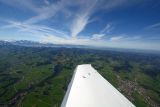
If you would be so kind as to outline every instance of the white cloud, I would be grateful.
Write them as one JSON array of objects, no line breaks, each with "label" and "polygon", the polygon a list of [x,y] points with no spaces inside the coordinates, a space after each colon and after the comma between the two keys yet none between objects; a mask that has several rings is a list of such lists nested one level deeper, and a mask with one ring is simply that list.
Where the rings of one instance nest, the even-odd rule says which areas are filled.
[{"label": "white cloud", "polygon": [[76,20],[75,18],[71,27],[71,36],[74,38],[76,38],[79,33],[84,29],[88,22],[88,18],[90,17],[86,16],[77,16]]},{"label": "white cloud", "polygon": [[83,1],[82,5],[83,4],[82,6],[78,12],[78,13],[73,20],[71,27],[70,26],[71,36],[74,38],[76,38],[78,34],[82,31],[83,31],[83,30],[89,22],[89,20],[93,12],[97,2],[97,0],[91,0],[93,1],[89,0],[88,1],[87,3],[82,0]]},{"label": "white cloud", "polygon": [[48,36],[44,36],[42,40],[44,42],[54,43],[57,44],[68,44],[72,45],[70,44],[75,45],[88,45],[92,42],[91,41],[90,39],[84,39],[86,38],[81,39],[67,38],[66,39],[61,37],[59,37],[55,35],[46,35]]},{"label": "white cloud", "polygon": [[51,3],[47,0],[44,0],[44,2],[47,6],[48,5]]},{"label": "white cloud", "polygon": [[[12,2],[9,0],[1,0],[1,2],[5,3],[12,6],[24,9],[25,8],[30,10],[36,13],[38,15],[33,16],[30,18],[24,21],[23,23],[26,23],[31,24],[36,23],[47,20],[48,19],[53,18],[53,17],[61,12],[66,15],[66,11],[67,13],[71,17],[70,22],[72,22],[70,25],[69,29],[72,37],[75,38],[76,38],[79,33],[83,31],[88,23],[90,23],[90,19],[93,13],[100,9],[105,9],[107,10],[112,9],[121,5],[124,3],[129,3],[125,0],[86,0],[77,0],[76,2],[73,0],[62,0],[51,3],[47,0],[44,0],[44,3],[48,5],[38,5],[32,0],[12,0]],[[109,24],[107,24],[105,29],[101,33],[105,32],[109,33],[112,29]],[[68,8],[76,6],[78,9],[78,11],[72,11]],[[72,12],[72,16],[71,14]],[[103,7],[105,8],[102,8]]]},{"label": "white cloud", "polygon": [[147,29],[159,29],[160,27],[160,22],[158,23],[157,23],[150,25],[144,28]]},{"label": "white cloud", "polygon": [[31,16],[29,19],[25,20],[25,23],[37,23],[41,21],[43,21],[49,19],[53,17],[57,14],[59,14],[60,11],[63,11],[66,4],[65,5],[65,0],[61,0],[57,2],[51,4],[51,2],[50,4],[48,0],[43,1],[48,5],[40,5],[35,3],[35,1],[31,0],[11,0],[13,1],[7,0],[1,0],[0,2],[5,3],[12,6],[22,9],[27,9],[32,10],[30,11],[36,13],[36,15],[35,16]]},{"label": "white cloud", "polygon": [[93,34],[92,37],[93,40],[100,40],[106,35],[104,34]]},{"label": "white cloud", "polygon": [[32,0],[11,0],[13,1],[7,0],[0,0],[0,2],[7,4],[11,6],[16,7],[20,9],[28,9],[32,11],[37,13],[40,12],[40,8],[35,5]]},{"label": "white cloud", "polygon": [[[135,42],[130,43],[125,41],[139,39],[139,37],[136,37],[130,38],[122,35],[109,37],[109,39],[107,40],[103,40],[104,37],[114,29],[114,27],[110,23],[105,26],[100,32],[89,37],[87,37],[83,36],[82,38],[78,37],[79,33],[80,33],[84,30],[88,23],[93,23],[92,19],[94,19],[93,14],[97,12],[97,11],[101,9],[105,9],[106,12],[121,6],[133,3],[134,0],[130,1],[126,0],[75,0],[66,0],[62,0],[52,3],[47,0],[44,0],[45,5],[39,5],[35,4],[35,1],[31,0],[0,0],[0,2],[2,2],[15,7],[23,9],[27,9],[34,13],[34,15],[27,19],[21,22],[17,21],[11,21],[7,22],[10,23],[2,28],[12,28],[16,28],[18,32],[30,33],[34,36],[35,35],[45,42],[49,42],[59,44],[67,44],[88,45],[97,46],[124,47],[136,47],[134,43],[137,43]],[[58,15],[61,14],[66,18],[65,15],[68,14],[70,20],[69,21],[70,24],[68,30],[70,30],[71,35],[65,32],[61,31],[61,29],[58,30],[53,27],[52,28],[47,26],[38,24],[39,22],[44,21],[48,19],[50,19],[54,20],[54,16]],[[159,22],[158,24],[151,25],[150,28],[156,28],[160,26]],[[139,47],[145,47],[144,43],[138,43],[142,45]],[[75,10],[71,9],[70,10],[70,6],[72,8],[76,8]],[[59,22],[63,27],[63,24],[65,23]]]},{"label": "white cloud", "polygon": [[21,22],[12,21],[8,21],[9,24],[2,27],[0,28],[3,29],[13,29],[11,28],[17,29],[18,32],[22,32],[27,33],[27,32],[31,33],[34,37],[34,35],[40,36],[38,35],[42,35],[44,36],[53,34],[59,36],[57,37],[65,38],[63,39],[70,37],[66,34],[67,33],[53,28],[47,27],[49,26],[40,25],[32,24],[28,24]]},{"label": "white cloud", "polygon": [[34,16],[24,22],[27,23],[37,23],[41,21],[43,21],[49,19],[53,17],[57,14],[59,14],[60,11],[64,11],[63,10],[65,6],[65,3],[64,5],[63,1],[64,0],[57,2],[56,3],[41,7],[39,7],[39,10],[38,15]]},{"label": "white cloud", "polygon": [[108,39],[109,41],[114,42],[121,42],[119,41],[123,42],[128,41],[129,42],[133,41],[136,42],[140,40],[140,41],[144,41],[141,39],[141,36],[135,36],[131,35],[121,34],[122,35],[113,36]]},{"label": "white cloud", "polygon": [[[66,44],[71,45],[69,44],[76,45],[84,45],[91,46],[102,47],[107,48],[105,47],[120,48],[124,48],[139,49],[146,49],[155,50],[160,49],[159,45],[157,44],[159,43],[152,43],[148,44],[148,43],[142,41],[106,41],[102,40],[96,41],[91,39],[85,38],[80,39],[68,38],[69,39],[60,38],[54,35],[47,35],[49,36],[45,36],[41,39],[43,40],[42,42],[52,43],[59,44]],[[115,40],[115,38],[113,39]]]},{"label": "white cloud", "polygon": [[106,26],[97,34],[93,34],[92,37],[93,40],[99,40],[103,39],[107,34],[108,36],[108,32],[109,33],[113,30],[113,26],[110,25],[112,24],[106,24]]},{"label": "white cloud", "polygon": [[116,37],[112,37],[111,36],[110,41],[118,41],[123,39],[125,37],[121,36],[114,36]]},{"label": "white cloud", "polygon": [[109,33],[115,28],[110,24],[106,24],[106,26],[99,32],[102,33]]},{"label": "white cloud", "polygon": [[[104,0],[81,0],[81,2],[80,2],[82,6],[80,8],[82,9],[77,13],[81,13],[77,15],[73,20],[73,22],[70,28],[72,37],[75,38],[76,38],[79,33],[83,31],[88,23],[91,22],[90,19],[92,15],[93,14],[99,10],[103,9],[107,11],[111,10],[109,9],[113,9],[115,8],[123,5],[123,4],[127,5],[125,4],[129,4],[131,3],[126,0],[106,0],[108,1]],[[107,24],[105,28],[100,32],[101,34],[104,33],[109,33],[112,29],[113,31],[113,26],[112,28],[110,24]]]}]

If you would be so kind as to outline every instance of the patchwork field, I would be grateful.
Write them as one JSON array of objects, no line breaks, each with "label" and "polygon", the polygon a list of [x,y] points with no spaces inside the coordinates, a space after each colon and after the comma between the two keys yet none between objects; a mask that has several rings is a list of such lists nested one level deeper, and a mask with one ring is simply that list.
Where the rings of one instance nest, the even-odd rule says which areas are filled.
[{"label": "patchwork field", "polygon": [[29,107],[59,107],[61,103],[68,85],[72,76],[74,68],[79,64],[87,63],[91,63],[98,72],[104,77],[131,101],[138,107],[156,107],[160,106],[160,56],[155,54],[146,54],[130,52],[122,52],[110,51],[86,49],[64,48],[55,48],[33,47],[24,47],[9,45],[1,45],[0,48],[0,106],[6,106]]}]

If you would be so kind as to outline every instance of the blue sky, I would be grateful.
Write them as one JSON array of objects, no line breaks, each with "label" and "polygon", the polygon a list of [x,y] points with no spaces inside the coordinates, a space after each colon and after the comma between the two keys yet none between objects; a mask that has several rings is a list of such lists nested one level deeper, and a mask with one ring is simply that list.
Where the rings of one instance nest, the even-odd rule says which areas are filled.
[{"label": "blue sky", "polygon": [[0,0],[0,40],[28,40],[53,43],[58,44],[64,44],[87,45],[105,47],[128,48],[141,49],[145,49],[160,50],[160,0]]}]

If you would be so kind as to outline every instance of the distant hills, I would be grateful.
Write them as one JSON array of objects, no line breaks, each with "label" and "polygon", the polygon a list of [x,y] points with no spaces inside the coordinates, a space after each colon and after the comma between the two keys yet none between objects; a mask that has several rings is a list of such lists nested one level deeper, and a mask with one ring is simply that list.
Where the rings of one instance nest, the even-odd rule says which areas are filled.
[{"label": "distant hills", "polygon": [[83,48],[88,47],[90,46],[76,45],[68,45],[64,44],[63,46],[63,44],[59,44],[47,43],[38,42],[25,40],[11,41],[6,41],[0,40],[0,45],[15,45],[19,46],[32,47],[59,47],[74,48]]},{"label": "distant hills", "polygon": [[5,45],[13,45],[17,46],[32,47],[54,47],[61,48],[59,47],[64,48],[82,48],[89,49],[104,50],[108,50],[122,52],[129,52],[144,53],[159,54],[160,54],[160,51],[151,50],[147,50],[133,49],[116,48],[106,47],[100,47],[92,46],[82,45],[78,45],[62,44],[46,43],[33,41],[25,40],[10,41],[4,40],[0,40],[0,46]]}]

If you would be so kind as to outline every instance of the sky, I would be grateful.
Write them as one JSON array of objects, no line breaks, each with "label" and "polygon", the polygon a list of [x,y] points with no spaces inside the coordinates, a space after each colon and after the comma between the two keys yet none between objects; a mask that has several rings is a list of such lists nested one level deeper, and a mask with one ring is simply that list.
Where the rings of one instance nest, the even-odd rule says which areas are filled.
[{"label": "sky", "polygon": [[44,43],[64,44],[79,45],[86,45],[100,47],[120,48],[143,49],[156,50],[160,50],[160,0],[0,0],[0,40],[25,40],[38,41]]}]

